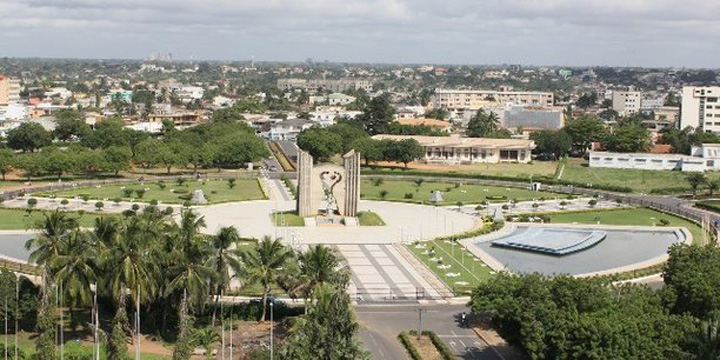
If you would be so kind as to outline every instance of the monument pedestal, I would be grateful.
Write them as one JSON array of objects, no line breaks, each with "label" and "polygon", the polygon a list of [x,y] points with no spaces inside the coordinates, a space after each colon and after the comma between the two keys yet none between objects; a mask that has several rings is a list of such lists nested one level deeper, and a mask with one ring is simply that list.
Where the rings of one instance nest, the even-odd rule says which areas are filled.
[{"label": "monument pedestal", "polygon": [[359,225],[359,221],[357,217],[345,217],[344,220],[345,226],[352,227],[360,226]]}]

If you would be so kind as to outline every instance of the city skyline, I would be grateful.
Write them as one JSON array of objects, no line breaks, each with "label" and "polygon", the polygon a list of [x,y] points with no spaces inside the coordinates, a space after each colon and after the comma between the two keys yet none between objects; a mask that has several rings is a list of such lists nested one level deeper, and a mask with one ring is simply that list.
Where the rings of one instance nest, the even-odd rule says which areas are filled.
[{"label": "city skyline", "polygon": [[272,1],[239,3],[223,0],[205,1],[104,1],[101,6],[87,0],[33,1],[0,0],[0,48],[4,49],[2,56],[19,57],[109,59],[142,59],[155,52],[171,52],[177,60],[250,60],[253,56],[258,61],[302,61],[307,58],[335,62],[405,64],[516,64],[546,66],[601,66],[714,68],[720,48],[712,38],[720,27],[720,5],[706,0],[685,1],[680,8],[677,1],[575,1],[557,0],[542,2],[523,0],[478,3],[460,0],[445,2],[441,5],[425,1],[378,0],[374,1]]}]

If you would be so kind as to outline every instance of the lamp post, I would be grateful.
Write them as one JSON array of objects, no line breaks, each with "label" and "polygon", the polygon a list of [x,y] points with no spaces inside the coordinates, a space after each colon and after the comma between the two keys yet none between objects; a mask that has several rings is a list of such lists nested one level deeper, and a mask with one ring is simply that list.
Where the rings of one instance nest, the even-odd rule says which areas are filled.
[{"label": "lamp post", "polygon": [[428,310],[426,309],[424,309],[420,306],[419,306],[415,309],[416,313],[417,311],[419,316],[418,321],[418,330],[417,337],[420,338],[422,331],[422,314]]},{"label": "lamp post", "polygon": [[273,316],[274,310],[274,302],[272,299],[269,304],[270,306],[270,323],[271,321],[270,328],[270,360],[274,360],[273,335],[274,329],[274,325],[273,320],[274,320]]}]

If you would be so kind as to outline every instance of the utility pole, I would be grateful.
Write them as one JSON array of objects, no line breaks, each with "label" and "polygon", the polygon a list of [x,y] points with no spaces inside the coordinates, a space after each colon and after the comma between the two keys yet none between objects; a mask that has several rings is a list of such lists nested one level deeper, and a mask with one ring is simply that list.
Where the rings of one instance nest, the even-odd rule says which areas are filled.
[{"label": "utility pole", "polygon": [[20,312],[19,311],[19,285],[20,279],[19,274],[16,280],[16,305],[15,328],[15,332],[14,337],[15,339],[14,360],[18,359],[18,327],[19,322],[18,320]]},{"label": "utility pole", "polygon": [[420,338],[422,331],[422,314],[425,312],[427,312],[427,309],[425,309],[420,306],[419,306],[415,309],[416,313],[417,311],[419,316],[418,321],[418,330],[417,337]]}]

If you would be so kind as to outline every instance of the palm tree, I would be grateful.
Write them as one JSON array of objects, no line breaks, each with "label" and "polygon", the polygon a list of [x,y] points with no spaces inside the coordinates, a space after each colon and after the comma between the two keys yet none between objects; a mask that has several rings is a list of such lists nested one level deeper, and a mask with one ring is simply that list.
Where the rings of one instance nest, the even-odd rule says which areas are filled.
[{"label": "palm tree", "polygon": [[273,240],[270,237],[266,236],[259,242],[255,251],[241,253],[246,272],[246,279],[250,282],[261,282],[263,287],[263,297],[262,295],[263,309],[260,321],[265,321],[267,310],[267,300],[271,290],[271,285],[277,281],[281,275],[281,270],[292,254],[286,248],[279,239]]},{"label": "palm tree", "polygon": [[213,359],[212,351],[213,344],[221,339],[219,334],[212,327],[208,327],[199,330],[195,332],[194,337],[194,343],[198,346],[202,347],[205,351],[205,355],[207,360]]},{"label": "palm tree", "polygon": [[207,266],[214,269],[217,279],[215,283],[215,303],[213,309],[212,323],[214,324],[219,301],[221,293],[229,287],[231,278],[231,271],[236,275],[240,273],[242,265],[239,259],[239,251],[237,248],[237,244],[240,238],[236,228],[234,227],[222,227],[213,238],[212,245],[212,256],[209,260]]},{"label": "palm tree", "polygon": [[56,280],[63,284],[63,288],[67,297],[70,301],[69,306],[71,328],[74,333],[76,325],[73,309],[74,305],[90,304],[91,296],[91,291],[90,286],[97,279],[96,270],[98,265],[97,250],[92,241],[91,234],[87,232],[79,230],[75,230],[61,241],[61,254],[56,261],[57,272],[55,275]]},{"label": "palm tree", "polygon": [[206,226],[206,221],[205,223],[204,217],[199,216],[197,213],[190,209],[182,211],[179,227],[179,233],[181,237],[181,246],[189,246],[200,232],[200,229]]},{"label": "palm tree", "polygon": [[36,237],[27,241],[25,245],[26,249],[32,251],[29,257],[29,261],[45,268],[46,272],[52,271],[53,266],[60,253],[61,240],[78,227],[77,219],[70,217],[66,213],[55,210],[56,211],[44,213],[42,219],[35,225],[35,229],[40,231],[40,234]]},{"label": "palm tree", "polygon": [[349,273],[347,268],[340,265],[340,260],[336,253],[332,248],[322,245],[315,245],[299,255],[298,261],[300,265],[300,285],[297,289],[303,294],[304,298],[308,298],[315,288],[322,284],[328,283],[334,285],[338,288],[345,288],[350,278]]},{"label": "palm tree", "polygon": [[720,358],[720,313],[714,312],[709,315],[708,319],[700,322],[700,328],[698,340],[699,343],[698,350],[699,355],[697,359],[702,360],[716,360]]}]

